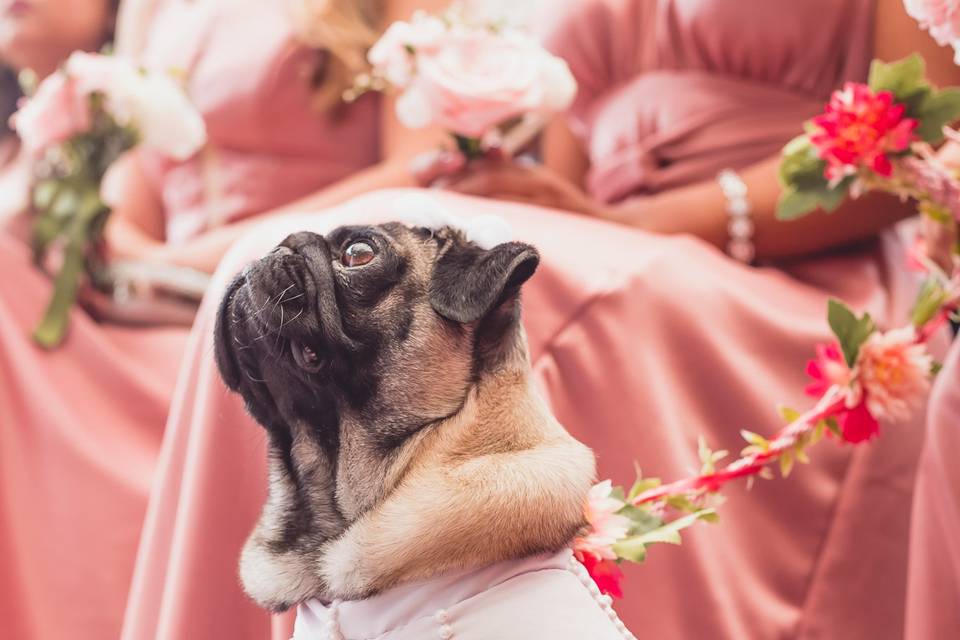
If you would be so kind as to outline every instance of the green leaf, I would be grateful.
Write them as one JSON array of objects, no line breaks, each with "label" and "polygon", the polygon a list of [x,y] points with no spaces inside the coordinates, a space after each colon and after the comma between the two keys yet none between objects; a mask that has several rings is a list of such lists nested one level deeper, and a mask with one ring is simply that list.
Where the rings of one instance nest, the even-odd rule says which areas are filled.
[{"label": "green leaf", "polygon": [[645,544],[637,540],[631,538],[627,538],[613,544],[612,549],[618,558],[641,564],[645,560],[647,553]]},{"label": "green leaf", "polygon": [[687,496],[683,495],[672,495],[666,497],[665,500],[666,504],[680,511],[689,512],[693,512],[697,510],[697,506],[691,502]]},{"label": "green leaf", "polygon": [[643,479],[638,476],[638,477],[634,484],[631,488],[627,496],[627,502],[632,502],[636,497],[649,490],[660,486],[661,482],[660,478],[649,478]]},{"label": "green leaf", "polygon": [[782,419],[788,424],[795,422],[801,415],[800,412],[784,405],[780,405],[777,407]]},{"label": "green leaf", "polygon": [[944,138],[942,128],[960,118],[960,88],[949,88],[931,95],[919,105],[917,116],[920,123],[915,132],[923,140],[932,144],[939,144]]},{"label": "green leaf", "polygon": [[790,187],[783,190],[779,199],[776,212],[776,217],[781,220],[792,220],[811,213],[817,209],[821,209],[828,213],[835,211],[848,195],[849,181],[844,181],[834,188],[829,188],[825,185],[819,188],[799,189],[795,187]]},{"label": "green leaf", "polygon": [[740,435],[750,444],[758,447],[766,451],[769,447],[769,441],[762,436],[753,432],[746,430],[741,430]]},{"label": "green leaf", "polygon": [[915,100],[920,95],[930,90],[930,86],[925,77],[925,62],[919,54],[915,53],[894,63],[885,63],[879,60],[874,60],[870,69],[868,84],[874,92],[889,91],[893,94],[896,102],[907,103]]},{"label": "green leaf", "polygon": [[838,422],[837,419],[831,416],[827,418],[823,421],[829,431],[837,437],[842,439],[843,435]]},{"label": "green leaf", "polygon": [[930,321],[937,313],[946,301],[949,296],[938,279],[932,276],[926,280],[921,288],[911,314],[911,321],[914,326],[919,327]]},{"label": "green leaf", "polygon": [[654,515],[647,509],[630,505],[628,505],[616,513],[620,515],[627,517],[632,523],[628,532],[630,535],[641,534],[658,528],[663,525],[662,519]]},{"label": "green leaf", "polygon": [[825,174],[826,165],[825,161],[819,158],[815,148],[809,139],[808,135],[803,134],[790,141],[783,149],[783,154],[778,174],[781,185],[785,187],[794,187],[801,190],[813,190],[827,187],[828,183]]},{"label": "green leaf", "polygon": [[846,361],[849,367],[855,366],[860,347],[876,329],[876,325],[868,313],[858,318],[848,307],[838,300],[831,299],[828,304],[828,321],[831,328],[838,339]]},{"label": "green leaf", "polygon": [[610,497],[617,500],[624,502],[626,501],[624,490],[621,486],[613,486],[610,493]]},{"label": "green leaf", "polygon": [[789,450],[785,450],[779,457],[779,462],[781,474],[784,478],[788,477],[793,467],[794,459],[793,453]]},{"label": "green leaf", "polygon": [[680,531],[690,526],[701,519],[708,519],[717,515],[714,508],[699,510],[676,519],[658,528],[639,535],[631,536],[619,541],[613,545],[613,551],[620,558],[641,563],[646,556],[646,545],[658,543],[681,544]]}]

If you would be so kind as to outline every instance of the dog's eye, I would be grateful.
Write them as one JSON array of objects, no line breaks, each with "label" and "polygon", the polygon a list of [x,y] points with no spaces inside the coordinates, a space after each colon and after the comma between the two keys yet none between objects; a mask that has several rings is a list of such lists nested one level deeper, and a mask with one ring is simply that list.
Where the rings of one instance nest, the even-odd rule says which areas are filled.
[{"label": "dog's eye", "polygon": [[363,241],[357,241],[349,244],[345,247],[341,254],[340,260],[343,265],[349,267],[357,267],[365,265],[371,262],[376,254],[374,248],[370,243]]}]

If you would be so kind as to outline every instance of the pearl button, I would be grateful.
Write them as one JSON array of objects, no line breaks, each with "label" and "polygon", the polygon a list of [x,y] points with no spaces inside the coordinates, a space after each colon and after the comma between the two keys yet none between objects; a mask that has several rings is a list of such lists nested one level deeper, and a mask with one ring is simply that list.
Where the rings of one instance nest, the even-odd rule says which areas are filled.
[{"label": "pearl button", "polygon": [[445,625],[441,626],[438,633],[439,637],[443,640],[450,640],[453,636],[453,631],[450,626],[445,624]]}]

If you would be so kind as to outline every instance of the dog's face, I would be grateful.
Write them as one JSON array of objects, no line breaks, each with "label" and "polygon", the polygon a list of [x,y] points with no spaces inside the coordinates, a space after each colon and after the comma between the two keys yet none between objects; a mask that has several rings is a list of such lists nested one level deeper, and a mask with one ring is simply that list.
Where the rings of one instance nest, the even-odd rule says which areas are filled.
[{"label": "dog's face", "polygon": [[322,458],[335,492],[337,509],[349,523],[375,500],[376,483],[370,463],[385,456],[421,428],[459,411],[471,385],[517,344],[519,313],[516,301],[520,285],[533,275],[539,256],[528,244],[507,243],[486,251],[467,241],[455,229],[411,229],[397,223],[377,226],[342,227],[325,236],[304,232],[292,235],[267,256],[247,268],[230,286],[221,305],[216,332],[216,361],[228,386],[242,395],[252,416],[269,431],[271,450],[282,459],[295,482]]}]

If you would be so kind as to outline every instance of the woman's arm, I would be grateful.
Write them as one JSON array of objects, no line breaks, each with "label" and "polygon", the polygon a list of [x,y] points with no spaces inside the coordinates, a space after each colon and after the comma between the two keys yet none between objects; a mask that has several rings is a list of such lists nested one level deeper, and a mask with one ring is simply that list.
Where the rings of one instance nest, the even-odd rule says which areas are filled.
[{"label": "woman's arm", "polygon": [[164,242],[165,228],[162,202],[154,186],[147,179],[136,152],[124,156],[111,167],[101,189],[113,210],[105,230],[105,236],[111,259],[143,259],[159,248]]}]

